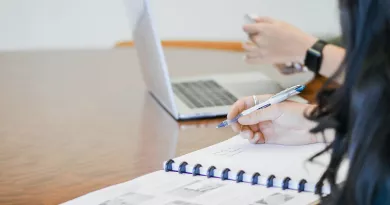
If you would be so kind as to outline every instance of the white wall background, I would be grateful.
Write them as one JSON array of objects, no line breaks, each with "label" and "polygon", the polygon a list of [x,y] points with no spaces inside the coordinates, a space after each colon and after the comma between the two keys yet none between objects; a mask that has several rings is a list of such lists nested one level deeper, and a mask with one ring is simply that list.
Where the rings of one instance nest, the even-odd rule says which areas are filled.
[{"label": "white wall background", "polygon": [[[118,41],[131,39],[130,25],[123,0],[0,0],[0,50],[60,49],[106,48],[111,47]],[[337,0],[150,0],[158,31],[162,39],[220,40],[243,40],[244,36],[241,30],[244,13],[254,13],[260,15],[267,15],[287,21],[310,33],[318,35],[338,35],[339,29],[337,7]]]}]

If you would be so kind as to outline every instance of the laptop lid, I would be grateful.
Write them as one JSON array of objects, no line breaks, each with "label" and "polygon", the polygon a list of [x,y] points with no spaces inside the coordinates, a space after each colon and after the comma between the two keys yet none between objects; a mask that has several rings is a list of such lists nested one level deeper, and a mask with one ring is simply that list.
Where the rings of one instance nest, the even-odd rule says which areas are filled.
[{"label": "laptop lid", "polygon": [[[133,17],[135,21],[132,32],[133,32],[133,39],[142,71],[143,78],[148,90],[158,101],[174,118],[178,119],[178,113],[174,98],[174,96],[162,46],[156,31],[150,9],[148,0],[126,0],[126,8],[129,13],[129,17]],[[138,11],[134,11],[136,6]]]}]

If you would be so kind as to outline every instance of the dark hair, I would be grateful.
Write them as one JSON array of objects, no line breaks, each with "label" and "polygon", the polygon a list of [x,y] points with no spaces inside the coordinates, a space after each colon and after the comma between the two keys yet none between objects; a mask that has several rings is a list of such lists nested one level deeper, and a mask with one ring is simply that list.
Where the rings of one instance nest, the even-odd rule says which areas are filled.
[{"label": "dark hair", "polygon": [[[382,203],[379,198],[390,199],[390,189],[390,0],[339,0],[343,44],[346,49],[346,56],[338,71],[327,81],[317,96],[318,107],[305,117],[319,123],[310,132],[315,133],[322,132],[326,129],[334,129],[336,134],[334,139],[324,151],[315,155],[312,159],[320,155],[327,150],[331,150],[331,159],[326,170],[318,182],[323,183],[326,179],[331,185],[330,204],[373,204]],[[342,186],[336,185],[337,172],[344,157],[349,157],[349,167],[348,176]],[[329,84],[344,71],[344,84],[337,88],[331,88]]]}]

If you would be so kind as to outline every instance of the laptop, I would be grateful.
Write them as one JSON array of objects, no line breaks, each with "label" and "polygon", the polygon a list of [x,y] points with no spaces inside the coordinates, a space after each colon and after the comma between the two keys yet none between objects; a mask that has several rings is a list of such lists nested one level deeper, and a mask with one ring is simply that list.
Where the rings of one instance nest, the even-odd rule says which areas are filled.
[{"label": "laptop", "polygon": [[[226,116],[232,104],[242,97],[255,94],[259,95],[264,94],[276,93],[282,90],[279,84],[260,72],[254,72],[201,76],[189,78],[171,78],[168,72],[168,68],[161,43],[155,27],[148,0],[131,0],[134,1],[143,1],[140,9],[135,18],[135,23],[132,29],[133,35],[133,40],[146,86],[151,95],[177,120],[185,120],[206,118],[221,117]],[[128,5],[128,10],[133,9]]]}]

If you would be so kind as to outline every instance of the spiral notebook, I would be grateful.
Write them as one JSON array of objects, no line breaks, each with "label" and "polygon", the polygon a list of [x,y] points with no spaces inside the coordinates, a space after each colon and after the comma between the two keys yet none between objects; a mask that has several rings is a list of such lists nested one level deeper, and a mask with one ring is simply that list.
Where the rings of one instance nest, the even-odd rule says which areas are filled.
[{"label": "spiral notebook", "polygon": [[[254,145],[239,136],[235,136],[225,141],[167,161],[163,163],[163,170],[153,172],[130,181],[108,187],[88,194],[67,202],[63,205],[79,205],[83,204],[102,205],[112,205],[116,204],[127,205],[139,204],[144,205],[152,204],[171,205],[198,205],[219,204],[227,205],[231,204],[264,205],[301,205],[317,204],[319,197],[314,192],[320,192],[325,195],[330,192],[329,184],[317,184],[318,180],[325,169],[330,157],[329,153],[324,154],[313,162],[307,162],[307,159],[325,147],[323,143],[299,146],[288,146],[263,144]],[[337,182],[342,182],[346,174],[348,162],[344,162],[340,167]]]}]

